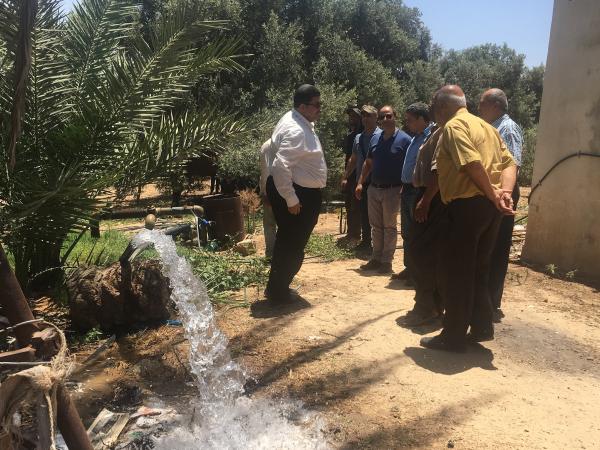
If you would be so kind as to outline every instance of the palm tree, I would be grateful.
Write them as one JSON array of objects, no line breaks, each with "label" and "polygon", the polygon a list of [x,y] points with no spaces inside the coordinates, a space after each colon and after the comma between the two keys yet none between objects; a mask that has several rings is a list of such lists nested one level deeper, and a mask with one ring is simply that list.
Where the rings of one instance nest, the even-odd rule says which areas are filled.
[{"label": "palm tree", "polygon": [[[15,148],[13,167],[10,151],[3,152],[4,173],[0,178],[0,237],[14,256],[16,273],[22,284],[36,274],[61,265],[61,251],[68,233],[85,230],[91,217],[107,203],[106,196],[112,186],[135,185],[156,179],[169,167],[188,156],[223,149],[228,137],[247,130],[248,122],[220,112],[211,105],[199,105],[190,99],[189,90],[205,76],[216,71],[241,71],[237,42],[221,38],[216,33],[227,25],[219,21],[198,21],[193,1],[175,0],[142,34],[140,22],[140,5],[128,0],[81,0],[66,17],[58,0],[39,0],[31,35],[31,64],[26,83],[21,135]],[[22,0],[0,0],[0,144],[3,149],[11,149],[11,112],[16,101],[15,79],[18,75],[19,8]]]}]

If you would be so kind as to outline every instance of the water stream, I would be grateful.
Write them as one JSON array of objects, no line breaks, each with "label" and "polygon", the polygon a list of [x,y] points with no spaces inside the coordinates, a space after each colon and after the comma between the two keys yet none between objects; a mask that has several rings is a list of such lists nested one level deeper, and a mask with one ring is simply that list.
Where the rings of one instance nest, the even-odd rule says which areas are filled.
[{"label": "water stream", "polygon": [[185,334],[190,344],[189,362],[199,391],[196,408],[197,412],[193,423],[179,426],[156,440],[156,449],[172,450],[213,449],[291,449],[295,450],[328,448],[321,431],[324,427],[323,419],[304,410],[299,403],[286,400],[257,399],[244,394],[244,386],[247,376],[241,366],[231,359],[228,349],[228,339],[217,326],[213,308],[203,283],[193,273],[191,266],[184,258],[177,255],[174,240],[158,231],[145,230],[136,236],[133,242],[135,246],[145,246],[152,242],[162,261],[162,273],[169,278],[172,291],[171,297],[178,307]]}]

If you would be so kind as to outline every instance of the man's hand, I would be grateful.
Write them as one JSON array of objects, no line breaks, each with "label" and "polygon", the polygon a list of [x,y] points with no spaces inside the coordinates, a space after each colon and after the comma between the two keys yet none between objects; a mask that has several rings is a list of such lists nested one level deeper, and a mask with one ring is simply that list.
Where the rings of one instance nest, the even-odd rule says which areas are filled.
[{"label": "man's hand", "polygon": [[361,200],[363,187],[361,183],[357,184],[355,191],[355,197],[359,200]]},{"label": "man's hand", "polygon": [[415,208],[414,217],[417,222],[422,223],[426,221],[428,217],[428,214],[430,206],[430,201],[428,201],[424,198],[421,198],[417,204]]},{"label": "man's hand", "polygon": [[347,185],[347,179],[345,178],[343,178],[341,182],[341,189],[343,193],[346,189]]},{"label": "man's hand", "polygon": [[297,203],[296,205],[289,207],[288,208],[289,213],[293,215],[297,215],[300,213],[301,207],[301,203]]},{"label": "man's hand", "polygon": [[500,189],[494,189],[495,199],[494,203],[497,209],[504,215],[515,215],[515,211],[513,209],[513,202],[512,198],[511,193],[504,191]]}]

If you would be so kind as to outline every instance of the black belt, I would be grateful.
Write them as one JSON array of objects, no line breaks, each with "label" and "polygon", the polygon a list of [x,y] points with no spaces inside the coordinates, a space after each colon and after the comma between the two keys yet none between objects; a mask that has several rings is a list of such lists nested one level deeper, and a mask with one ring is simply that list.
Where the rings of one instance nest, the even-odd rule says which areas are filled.
[{"label": "black belt", "polygon": [[319,188],[311,188],[302,186],[295,183],[293,183],[293,187],[296,189],[304,191],[312,191],[319,192],[323,189]]},{"label": "black belt", "polygon": [[402,186],[402,183],[384,184],[371,183],[371,187],[372,186],[376,188],[385,189],[389,188],[398,187]]}]

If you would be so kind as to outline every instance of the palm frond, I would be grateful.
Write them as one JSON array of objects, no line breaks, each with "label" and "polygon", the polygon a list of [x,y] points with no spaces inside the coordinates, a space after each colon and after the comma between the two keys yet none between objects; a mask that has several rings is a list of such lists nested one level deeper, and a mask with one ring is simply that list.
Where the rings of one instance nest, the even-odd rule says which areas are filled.
[{"label": "palm frond", "polygon": [[74,79],[74,89],[78,98],[87,97],[88,89],[102,82],[104,72],[109,62],[120,47],[133,31],[134,21],[138,11],[138,5],[127,0],[85,0],[75,4],[67,22],[65,48],[67,59],[70,63]]}]

